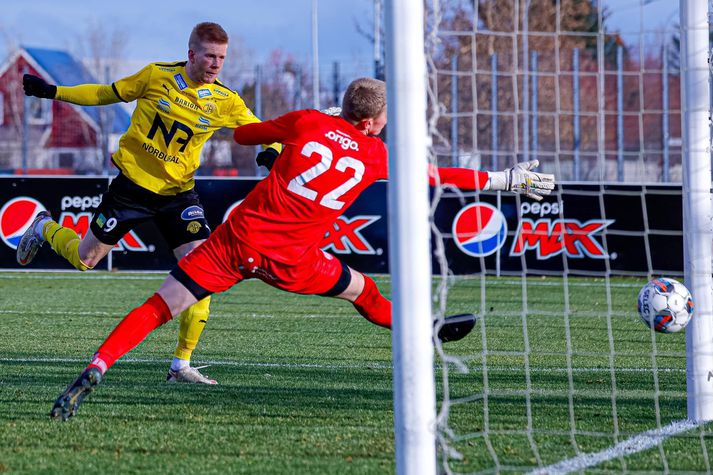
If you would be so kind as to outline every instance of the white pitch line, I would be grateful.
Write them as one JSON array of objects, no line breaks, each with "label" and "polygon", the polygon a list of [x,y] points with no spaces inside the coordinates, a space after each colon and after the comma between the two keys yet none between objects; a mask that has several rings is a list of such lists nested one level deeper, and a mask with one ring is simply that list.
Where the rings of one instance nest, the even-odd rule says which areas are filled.
[{"label": "white pitch line", "polygon": [[[166,278],[168,271],[148,271],[138,274],[120,274],[101,271],[84,273],[60,271],[53,273],[48,269],[49,274],[34,274],[30,271],[14,271],[7,269],[0,271],[0,279],[21,280],[29,280],[34,279],[43,280],[161,280]],[[528,286],[539,287],[565,287],[564,282],[546,281],[531,279],[526,281]],[[521,286],[523,280],[509,279],[487,279],[486,282],[493,285],[504,285]],[[633,282],[609,282],[609,288],[638,288],[642,284]],[[590,287],[595,284],[590,281],[586,282],[571,281],[566,284],[572,287]],[[479,277],[464,277],[454,279],[458,282],[479,282]],[[388,275],[376,274],[369,274],[381,282],[386,282],[390,280]],[[604,286],[604,282],[600,283]]]},{"label": "white pitch line", "polygon": [[659,444],[671,437],[698,427],[703,423],[689,420],[674,421],[667,426],[644,432],[597,453],[588,453],[528,472],[528,475],[559,475],[579,471],[622,456],[626,456],[646,450]]},{"label": "white pitch line", "polygon": [[[347,365],[327,365],[316,363],[264,363],[256,362],[250,363],[231,360],[200,360],[201,364],[230,366],[237,367],[264,367],[287,368],[351,369],[392,369],[390,364],[366,362],[360,365],[355,364]],[[0,357],[0,363],[86,363],[89,359],[73,358],[45,358],[41,357],[13,358]],[[171,359],[133,358],[122,358],[120,362],[131,363],[144,363],[157,364],[170,363]],[[530,368],[530,372],[541,374],[559,374],[568,372],[567,368]],[[611,373],[609,368],[586,368],[580,367],[570,370],[574,373]],[[622,367],[615,369],[617,373],[650,373],[653,369],[647,368]],[[503,367],[488,367],[490,372],[507,373],[521,373],[523,368]],[[685,368],[680,369],[672,368],[659,368],[658,373],[685,373]]]},{"label": "white pitch line", "polygon": [[[243,362],[224,360],[200,360],[200,364],[220,366],[243,367],[272,368],[305,368],[328,369],[391,369],[392,365],[375,362],[366,362],[361,365],[352,364],[336,365],[333,364],[329,365],[314,363],[275,363]],[[88,364],[90,358],[0,358],[0,363],[84,363]],[[119,363],[138,363],[161,364],[170,364],[172,359],[130,358],[122,358]]]}]

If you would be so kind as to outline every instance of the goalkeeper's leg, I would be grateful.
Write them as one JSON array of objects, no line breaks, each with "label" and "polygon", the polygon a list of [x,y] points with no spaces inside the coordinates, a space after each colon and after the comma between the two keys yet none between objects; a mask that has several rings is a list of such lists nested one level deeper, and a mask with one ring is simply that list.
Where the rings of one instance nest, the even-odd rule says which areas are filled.
[{"label": "goalkeeper's leg", "polygon": [[52,418],[65,420],[75,415],[79,406],[87,395],[102,381],[104,373],[120,358],[141,343],[152,331],[170,320],[172,316],[198,301],[187,288],[173,277],[169,276],[159,290],[143,304],[130,312],[118,325],[100,346],[90,363],[78,378],[65,389],[56,400],[50,414]]},{"label": "goalkeeper's leg", "polygon": [[[350,280],[344,291],[334,296],[351,301],[358,312],[369,321],[377,325],[390,329],[392,325],[392,306],[391,301],[385,298],[380,292],[373,279],[348,267]],[[476,317],[472,314],[460,314],[446,317],[443,322],[433,321],[434,325],[438,328],[437,334],[439,339],[444,342],[461,340],[473,329]],[[345,279],[344,274],[340,280]]]}]

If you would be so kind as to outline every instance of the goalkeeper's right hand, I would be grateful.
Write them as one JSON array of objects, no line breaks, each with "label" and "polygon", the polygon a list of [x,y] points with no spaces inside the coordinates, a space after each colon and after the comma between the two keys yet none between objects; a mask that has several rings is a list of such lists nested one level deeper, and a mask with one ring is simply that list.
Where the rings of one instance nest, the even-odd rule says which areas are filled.
[{"label": "goalkeeper's right hand", "polygon": [[550,194],[555,187],[555,175],[539,173],[530,171],[540,165],[538,160],[523,162],[517,164],[513,167],[500,172],[488,172],[488,181],[484,189],[487,190],[498,190],[511,191],[524,194],[529,198],[539,201],[543,199],[543,196]]},{"label": "goalkeeper's right hand", "polygon": [[34,75],[24,74],[23,77],[23,87],[25,95],[29,96],[33,96],[41,98],[54,99],[57,91],[57,86],[49,84],[43,79]]}]

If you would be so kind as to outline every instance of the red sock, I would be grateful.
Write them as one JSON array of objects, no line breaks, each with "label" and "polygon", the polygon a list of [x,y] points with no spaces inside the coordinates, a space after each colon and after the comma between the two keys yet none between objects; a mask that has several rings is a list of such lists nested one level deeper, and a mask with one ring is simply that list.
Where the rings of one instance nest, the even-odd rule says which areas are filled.
[{"label": "red sock", "polygon": [[368,276],[364,275],[364,289],[357,299],[353,303],[358,312],[369,321],[377,325],[390,329],[392,321],[392,303],[380,293],[374,281]]},{"label": "red sock", "polygon": [[96,366],[103,374],[114,362],[134,348],[152,331],[170,320],[172,316],[167,304],[159,294],[154,294],[142,305],[131,311],[118,325],[99,348],[87,368]]}]

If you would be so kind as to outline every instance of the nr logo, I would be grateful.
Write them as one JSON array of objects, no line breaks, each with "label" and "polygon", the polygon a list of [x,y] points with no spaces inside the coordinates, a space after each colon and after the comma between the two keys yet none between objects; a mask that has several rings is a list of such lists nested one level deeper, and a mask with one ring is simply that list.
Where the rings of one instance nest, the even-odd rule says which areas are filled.
[{"label": "nr logo", "polygon": [[[147,136],[148,139],[153,140],[156,132],[160,130],[167,148],[175,137],[176,143],[182,145],[179,150],[180,152],[184,152],[187,145],[194,134],[192,129],[188,126],[174,119],[170,129],[165,125],[158,113],[156,113],[150,130]],[[185,136],[176,135],[180,130]]]}]

